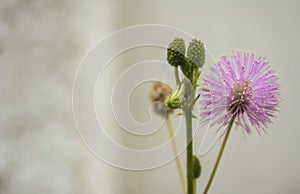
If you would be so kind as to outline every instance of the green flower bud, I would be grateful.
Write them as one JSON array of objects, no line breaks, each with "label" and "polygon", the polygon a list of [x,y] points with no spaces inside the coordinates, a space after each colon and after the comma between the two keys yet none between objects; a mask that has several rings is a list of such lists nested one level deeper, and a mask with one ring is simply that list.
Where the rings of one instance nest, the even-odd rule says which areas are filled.
[{"label": "green flower bud", "polygon": [[189,79],[185,78],[184,78],[180,84],[176,89],[169,97],[166,102],[167,106],[171,109],[176,109],[183,108],[193,103],[194,89],[194,88]]},{"label": "green flower bud", "polygon": [[179,93],[182,93],[181,86],[180,84],[176,89],[176,90],[172,92],[172,93],[169,97],[166,102],[167,107],[171,109],[177,109],[181,108],[181,101],[179,96],[182,95]]},{"label": "green flower bud", "polygon": [[186,48],[184,40],[179,38],[175,38],[169,45],[169,46],[167,50],[167,59],[169,64],[173,66],[180,66],[184,64],[185,62],[185,58]]},{"label": "green flower bud", "polygon": [[190,62],[196,67],[200,68],[204,65],[205,61],[205,50],[204,45],[200,40],[194,39],[189,43],[189,44],[187,52],[187,57],[189,62]]},{"label": "green flower bud", "polygon": [[195,179],[199,178],[201,174],[201,169],[202,171],[201,167],[200,162],[196,156],[194,154],[193,156],[193,160],[192,158],[193,164],[193,178]]}]

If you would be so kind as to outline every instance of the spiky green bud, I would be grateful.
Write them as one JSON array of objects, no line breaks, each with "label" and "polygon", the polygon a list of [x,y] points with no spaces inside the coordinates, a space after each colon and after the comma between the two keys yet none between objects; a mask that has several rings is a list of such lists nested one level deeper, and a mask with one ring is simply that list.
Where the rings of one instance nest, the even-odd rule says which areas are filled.
[{"label": "spiky green bud", "polygon": [[180,66],[184,64],[185,62],[185,58],[186,48],[184,40],[180,38],[175,38],[169,45],[169,46],[167,50],[167,59],[169,64],[173,66]]},{"label": "spiky green bud", "polygon": [[205,50],[204,45],[200,40],[194,39],[189,43],[187,54],[188,61],[192,63],[195,67],[202,68],[205,62]]}]

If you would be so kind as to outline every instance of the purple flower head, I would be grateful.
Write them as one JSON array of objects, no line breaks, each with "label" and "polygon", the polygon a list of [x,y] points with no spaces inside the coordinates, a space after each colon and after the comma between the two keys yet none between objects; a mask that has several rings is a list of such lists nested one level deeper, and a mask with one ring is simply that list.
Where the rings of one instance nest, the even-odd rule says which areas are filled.
[{"label": "purple flower head", "polygon": [[268,124],[271,123],[271,119],[278,110],[280,98],[278,79],[274,71],[270,69],[269,63],[265,57],[255,58],[253,53],[232,52],[234,53],[229,57],[223,56],[217,64],[212,69],[213,74],[208,76],[204,79],[204,83],[201,92],[202,99],[201,104],[201,114],[204,124],[210,124],[211,126],[218,125],[219,129],[224,126],[227,126],[232,116],[236,114],[235,123],[244,128],[246,132],[250,133],[250,124],[260,133],[266,130]]}]

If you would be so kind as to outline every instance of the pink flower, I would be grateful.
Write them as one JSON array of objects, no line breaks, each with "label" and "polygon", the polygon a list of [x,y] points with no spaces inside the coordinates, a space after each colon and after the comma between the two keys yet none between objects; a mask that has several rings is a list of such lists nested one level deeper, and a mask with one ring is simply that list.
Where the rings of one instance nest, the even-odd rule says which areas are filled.
[{"label": "pink flower", "polygon": [[208,76],[204,79],[204,83],[201,89],[201,95],[203,99],[201,101],[201,114],[204,124],[219,125],[219,129],[224,126],[227,126],[232,116],[236,114],[235,123],[244,128],[246,132],[250,133],[250,123],[259,133],[266,130],[267,126],[271,121],[278,109],[280,101],[278,78],[273,70],[270,70],[270,66],[265,57],[255,58],[253,53],[232,52],[234,53],[229,57],[225,56],[221,57],[220,61],[212,69],[213,74]]}]

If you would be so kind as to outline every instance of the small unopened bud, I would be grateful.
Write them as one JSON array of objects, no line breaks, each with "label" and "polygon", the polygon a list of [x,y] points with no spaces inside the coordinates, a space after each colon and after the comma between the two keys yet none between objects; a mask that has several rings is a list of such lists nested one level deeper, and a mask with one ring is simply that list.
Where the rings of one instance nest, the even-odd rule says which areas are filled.
[{"label": "small unopened bud", "polygon": [[195,179],[199,178],[201,174],[201,169],[202,171],[201,167],[200,162],[196,156],[194,154],[193,156],[193,160],[192,158],[193,164],[193,178]]},{"label": "small unopened bud", "polygon": [[185,58],[186,48],[184,40],[179,38],[175,38],[169,45],[169,46],[167,50],[167,59],[169,64],[173,66],[180,66],[184,64],[185,62]]},{"label": "small unopened bud", "polygon": [[188,78],[183,78],[182,82],[180,84],[176,89],[171,95],[168,99],[166,103],[169,108],[171,109],[175,109],[184,108],[189,105],[193,102],[194,90],[193,86]]},{"label": "small unopened bud", "polygon": [[167,107],[171,109],[180,109],[181,107],[180,93],[182,92],[181,89],[181,85],[179,85],[176,89],[169,97],[166,102]]},{"label": "small unopened bud", "polygon": [[188,61],[192,63],[195,67],[202,68],[205,62],[205,50],[204,45],[200,40],[194,39],[189,43],[187,54]]}]

